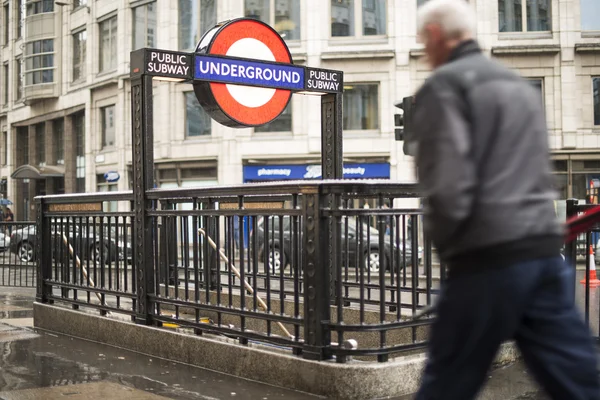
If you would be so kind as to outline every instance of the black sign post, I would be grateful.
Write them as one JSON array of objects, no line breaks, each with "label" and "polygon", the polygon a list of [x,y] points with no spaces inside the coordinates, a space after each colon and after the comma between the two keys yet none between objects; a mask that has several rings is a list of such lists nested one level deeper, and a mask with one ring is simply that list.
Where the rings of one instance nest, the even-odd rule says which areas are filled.
[{"label": "black sign post", "polygon": [[[135,217],[134,237],[135,267],[137,283],[136,322],[142,324],[152,324],[149,315],[151,304],[149,299],[155,287],[153,271],[154,237],[155,228],[148,212],[157,206],[148,199],[148,191],[154,188],[153,119],[152,79],[191,83],[201,104],[217,121],[229,126],[257,126],[240,120],[217,101],[218,93],[209,85],[214,82],[271,88],[283,91],[283,107],[287,105],[290,93],[321,95],[322,153],[322,179],[343,179],[342,115],[343,72],[299,66],[291,63],[282,63],[232,57],[208,53],[212,45],[204,43],[203,37],[196,53],[189,53],[145,48],[131,52],[131,87],[134,213]],[[319,278],[317,262],[308,263],[305,259],[305,283],[308,293],[335,291],[323,284],[327,277]],[[329,306],[312,304],[315,300],[310,296],[306,296],[305,309],[319,308],[318,316],[308,330],[323,330],[321,321],[329,318]],[[332,222],[327,228],[330,269],[329,282],[334,285],[336,276],[331,237],[335,237],[336,227]],[[311,339],[315,343],[307,343],[308,348],[318,349],[307,353],[306,357],[320,359],[327,357],[320,339]],[[247,18],[225,23],[227,24],[248,22]],[[219,33],[212,35],[211,31],[204,36],[217,37]],[[329,207],[335,200],[329,199]],[[212,288],[214,282],[206,282]],[[319,236],[322,232],[313,232]],[[252,20],[254,24],[262,23]]]}]

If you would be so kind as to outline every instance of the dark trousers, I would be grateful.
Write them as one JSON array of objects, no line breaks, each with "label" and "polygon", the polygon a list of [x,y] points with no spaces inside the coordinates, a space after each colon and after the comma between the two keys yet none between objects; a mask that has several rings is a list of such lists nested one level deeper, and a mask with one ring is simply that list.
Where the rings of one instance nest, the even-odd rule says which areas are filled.
[{"label": "dark trousers", "polygon": [[448,400],[468,400],[474,398],[483,384],[499,347],[504,341],[514,339],[526,364],[538,382],[554,400],[579,400],[600,399],[600,386],[597,368],[596,348],[593,344],[590,332],[576,310],[573,302],[574,284],[573,268],[567,267],[561,257],[520,263],[500,268],[483,270],[450,277],[443,286],[438,305],[438,317],[431,328],[429,356],[417,400],[443,399]]}]

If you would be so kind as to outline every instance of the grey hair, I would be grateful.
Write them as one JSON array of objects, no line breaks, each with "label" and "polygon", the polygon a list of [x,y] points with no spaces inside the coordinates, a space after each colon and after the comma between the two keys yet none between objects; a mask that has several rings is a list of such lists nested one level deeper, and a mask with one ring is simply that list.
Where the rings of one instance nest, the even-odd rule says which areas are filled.
[{"label": "grey hair", "polygon": [[430,0],[418,9],[417,16],[417,22],[418,34],[423,34],[424,28],[430,24],[436,24],[440,26],[446,38],[451,39],[457,39],[467,37],[471,37],[475,36],[476,20],[475,12],[466,0]]}]

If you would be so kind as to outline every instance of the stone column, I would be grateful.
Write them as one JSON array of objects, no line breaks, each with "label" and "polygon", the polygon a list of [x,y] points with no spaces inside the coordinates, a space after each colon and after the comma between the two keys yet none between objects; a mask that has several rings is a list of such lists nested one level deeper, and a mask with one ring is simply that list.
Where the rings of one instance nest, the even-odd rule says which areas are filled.
[{"label": "stone column", "polygon": [[46,164],[52,166],[56,165],[56,147],[54,131],[54,125],[53,121],[45,121],[45,154]]},{"label": "stone column", "polygon": [[74,193],[76,190],[76,136],[73,127],[73,119],[71,115],[64,118],[64,137],[65,179],[64,183],[65,187],[65,193]]},{"label": "stone column", "polygon": [[[55,153],[54,132],[54,124],[52,120],[50,120],[45,122],[45,157],[47,166],[52,166],[56,165]],[[54,182],[54,178],[46,178],[45,185],[47,195],[55,194]]]},{"label": "stone column", "polygon": [[[28,160],[29,158],[28,164],[37,168],[38,162],[36,155],[36,125],[33,124],[28,126]],[[35,184],[37,183],[35,179],[30,179],[29,182],[28,201],[29,199],[29,210],[24,210],[24,216],[27,215],[29,220],[33,220],[35,213],[35,206],[33,200],[36,194],[37,185]]]}]

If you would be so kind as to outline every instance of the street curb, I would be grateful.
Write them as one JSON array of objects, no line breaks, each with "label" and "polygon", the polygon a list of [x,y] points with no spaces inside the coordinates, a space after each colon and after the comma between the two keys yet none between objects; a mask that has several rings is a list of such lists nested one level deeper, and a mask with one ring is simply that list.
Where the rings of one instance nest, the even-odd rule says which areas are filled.
[{"label": "street curb", "polygon": [[[243,346],[234,341],[188,335],[154,327],[140,325],[37,302],[34,305],[34,324],[36,328],[126,349],[151,356],[179,362],[277,386],[336,399],[358,400],[399,396],[414,393],[418,388],[426,358],[423,354],[400,357],[383,363],[352,361],[341,365],[334,361],[320,362],[312,361],[288,354],[264,350],[264,346]],[[495,364],[505,364],[516,360],[519,356],[515,346],[511,343],[504,343],[496,357]]]}]

